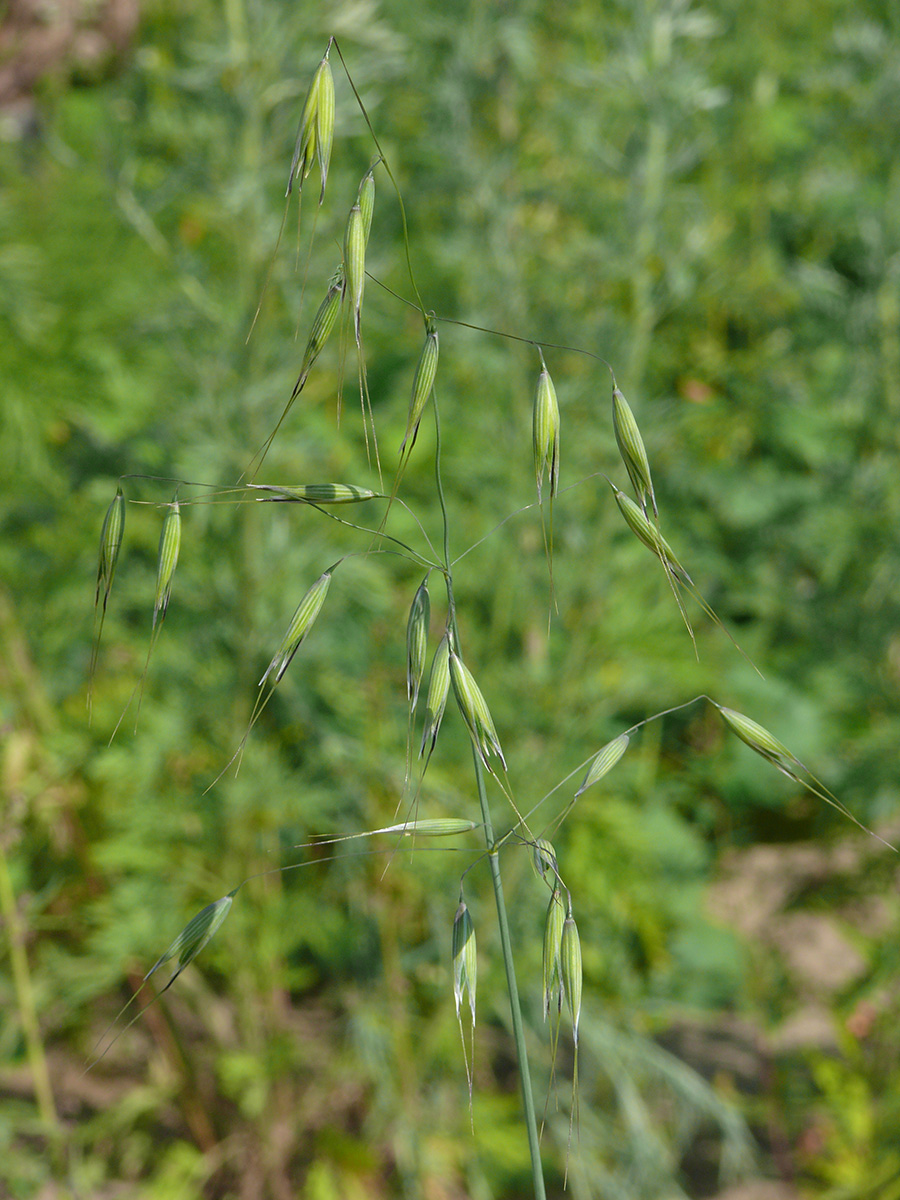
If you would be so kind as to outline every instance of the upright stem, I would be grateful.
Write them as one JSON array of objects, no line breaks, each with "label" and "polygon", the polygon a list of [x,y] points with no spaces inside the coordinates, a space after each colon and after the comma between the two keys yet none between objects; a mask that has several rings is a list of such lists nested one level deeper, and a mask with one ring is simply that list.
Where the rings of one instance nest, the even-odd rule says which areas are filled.
[{"label": "upright stem", "polygon": [[[531,1161],[535,1200],[545,1200],[545,1190],[536,1117],[524,1030],[499,862],[499,848],[496,844],[485,782],[483,764],[473,743],[473,762],[497,910],[502,953],[506,974],[514,1040],[519,1071],[524,1114]],[[450,626],[457,646],[459,642],[450,565],[449,526],[441,475],[441,430],[437,399],[433,396],[436,431],[435,466],[436,486],[443,519],[443,538],[444,568],[448,597]]]}]

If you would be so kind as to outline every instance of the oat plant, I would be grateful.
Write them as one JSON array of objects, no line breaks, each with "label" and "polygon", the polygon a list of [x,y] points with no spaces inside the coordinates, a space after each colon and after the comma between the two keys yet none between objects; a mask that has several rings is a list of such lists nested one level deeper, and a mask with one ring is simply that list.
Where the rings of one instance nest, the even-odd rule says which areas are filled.
[{"label": "oat plant", "polygon": [[[859,821],[793,753],[761,725],[706,694],[647,717],[619,733],[580,764],[558,763],[559,781],[544,797],[532,797],[516,772],[517,746],[528,732],[514,724],[498,728],[467,633],[473,617],[457,599],[457,582],[466,570],[467,547],[455,545],[443,470],[443,443],[458,431],[442,418],[443,373],[452,359],[454,326],[461,323],[421,296],[411,256],[405,206],[392,161],[381,145],[348,71],[347,80],[372,139],[372,165],[351,195],[332,195],[335,116],[334,59],[346,70],[340,45],[332,38],[311,78],[288,171],[287,200],[298,204],[314,180],[316,209],[347,214],[339,259],[329,277],[308,282],[321,299],[304,340],[293,391],[272,408],[271,431],[237,481],[180,482],[176,499],[152,498],[162,516],[156,591],[149,626],[147,661],[166,632],[163,621],[170,603],[177,604],[177,563],[194,551],[189,531],[194,507],[209,504],[296,506],[349,529],[358,542],[357,550],[322,565],[319,577],[300,583],[297,597],[286,597],[282,625],[272,631],[266,666],[249,699],[250,721],[218,776],[240,768],[243,749],[286,674],[302,678],[305,646],[342,600],[342,566],[351,556],[379,557],[386,572],[398,561],[425,574],[396,621],[406,632],[406,776],[390,822],[346,837],[324,836],[297,850],[297,861],[271,872],[302,869],[306,850],[365,838],[390,860],[398,848],[455,839],[468,858],[457,898],[448,897],[448,997],[456,1005],[470,1105],[477,1043],[477,980],[476,928],[465,894],[471,871],[486,868],[493,890],[535,1198],[546,1196],[541,1143],[549,1096],[541,1119],[535,1099],[501,869],[509,855],[528,854],[550,897],[543,921],[542,979],[525,985],[548,1022],[552,1087],[562,1038],[568,1038],[572,1068],[565,1171],[576,1150],[579,1113],[579,1053],[604,1041],[587,1021],[592,998],[582,990],[582,938],[589,935],[551,838],[584,793],[611,774],[647,725],[688,706],[712,705],[729,730],[767,763],[859,825]],[[513,512],[499,513],[492,537],[501,538],[508,519],[538,522],[549,573],[549,612],[565,601],[554,578],[554,507],[565,487],[596,488],[596,479],[564,481],[565,415],[547,361],[559,381],[573,355],[595,361],[598,420],[607,421],[619,453],[618,474],[596,492],[599,503],[613,501],[632,536],[650,552],[693,641],[689,606],[721,625],[689,572],[689,547],[667,518],[665,477],[652,469],[641,426],[649,418],[626,400],[608,363],[589,348],[550,346],[537,331],[517,331],[515,340],[531,344],[537,378],[533,394],[522,397],[523,410],[531,413],[532,445],[522,447],[523,474],[533,474],[534,500]],[[266,479],[266,456],[276,437],[302,436],[304,391],[333,332],[357,359],[361,412],[342,420],[361,420],[367,456],[353,479],[300,481]],[[395,351],[409,362],[412,392],[392,418],[404,432],[397,446],[379,448],[365,352],[365,311],[375,292],[381,302],[417,310],[420,333],[415,344],[399,340]],[[433,816],[428,770],[439,749],[448,705],[457,712],[471,744],[474,811]],[[114,602],[117,568],[128,551],[125,514],[129,502],[144,504],[155,481],[123,476],[103,523],[96,587],[96,636],[90,667],[94,679],[107,605]],[[148,989],[164,967],[172,969],[157,997],[173,985],[224,923],[246,879],[190,919],[141,980]],[[378,208],[392,192],[399,218],[409,295],[374,288],[365,266],[370,235],[378,229]],[[428,454],[442,526],[433,540],[400,487],[412,459]],[[95,1051],[101,1057],[121,1030],[121,1019]],[[502,339],[510,335],[482,328],[482,337]],[[420,436],[426,420],[433,426],[433,440]],[[610,467],[598,462],[595,476]]]}]

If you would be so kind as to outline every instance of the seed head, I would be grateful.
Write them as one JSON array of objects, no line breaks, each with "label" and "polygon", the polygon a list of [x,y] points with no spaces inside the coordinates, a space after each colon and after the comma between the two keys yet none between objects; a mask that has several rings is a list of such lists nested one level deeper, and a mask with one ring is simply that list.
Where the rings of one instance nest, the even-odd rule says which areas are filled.
[{"label": "seed head", "polygon": [[259,501],[288,502],[302,502],[319,505],[330,505],[362,502],[376,497],[377,493],[371,490],[353,485],[330,484],[303,484],[290,486],[280,485],[248,484],[247,488],[272,493],[255,498]]},{"label": "seed head", "polygon": [[313,85],[318,88],[315,113],[315,146],[320,166],[321,185],[319,205],[323,202],[332,148],[335,120],[335,102],[333,77],[327,53],[318,67]]},{"label": "seed head", "polygon": [[692,584],[691,577],[678,561],[671,547],[654,525],[634,502],[617,488],[613,487],[616,502],[626,522],[641,542],[661,558],[668,570],[678,579],[688,585]]},{"label": "seed head", "polygon": [[462,661],[455,653],[451,652],[449,657],[450,677],[459,708],[478,752],[486,767],[490,770],[489,755],[493,753],[498,757],[505,771],[506,764],[492,718],[483,696],[471,673]]},{"label": "seed head", "polygon": [[555,387],[544,364],[538,378],[533,409],[533,448],[538,498],[540,502],[544,475],[546,471],[549,479],[551,497],[556,497],[558,490],[560,419]]},{"label": "seed head", "polygon": [[589,787],[608,773],[618,762],[624,754],[629,744],[629,737],[628,733],[623,733],[603,747],[594,758],[588,771],[579,789],[575,794],[576,799]]},{"label": "seed head", "polygon": [[461,899],[453,924],[452,937],[452,958],[454,982],[454,996],[458,1020],[464,991],[468,993],[472,1025],[474,1029],[475,1016],[477,969],[476,943],[474,928],[466,903]]},{"label": "seed head", "polygon": [[95,608],[100,601],[101,589],[103,593],[103,607],[105,611],[123,539],[125,519],[125,502],[122,490],[118,485],[115,497],[108,507],[102,526],[95,603]]},{"label": "seed head", "polygon": [[181,539],[181,520],[179,504],[176,499],[168,507],[164,520],[159,543],[157,580],[153,620],[154,629],[158,619],[164,618],[170,598],[171,582],[178,559]]},{"label": "seed head", "polygon": [[354,326],[357,345],[360,341],[360,331],[361,309],[365,280],[365,253],[366,245],[363,224],[359,204],[354,204],[350,211],[344,239],[344,270],[348,293],[354,317]]},{"label": "seed head", "polygon": [[279,649],[260,681],[259,686],[263,685],[268,677],[274,673],[273,686],[279,682],[297,650],[304,640],[316,619],[325,599],[331,582],[332,568],[322,574],[303,597],[296,610]]},{"label": "seed head", "polygon": [[358,203],[362,219],[364,240],[367,247],[373,218],[375,195],[374,166],[363,178],[360,184],[358,194]]},{"label": "seed head", "polygon": [[560,977],[573,1025],[574,1045],[578,1045],[578,1030],[582,1000],[582,957],[580,941],[570,902],[567,916],[563,925],[560,947]]},{"label": "seed head", "polygon": [[419,757],[426,753],[426,747],[429,754],[433,751],[445,708],[450,685],[449,663],[450,651],[449,635],[445,633],[435,652],[432,664],[428,691],[422,740],[419,752]]},{"label": "seed head", "polygon": [[421,417],[434,385],[439,352],[438,334],[432,318],[427,316],[425,341],[415,373],[405,435],[400,450],[401,456],[409,443],[410,451],[415,442]]},{"label": "seed head", "polygon": [[545,922],[543,945],[542,974],[544,1019],[546,1020],[550,1012],[552,1001],[556,1000],[558,1013],[562,1000],[562,987],[560,954],[562,937],[565,920],[565,913],[559,887],[555,887],[552,893]]},{"label": "seed head", "polygon": [[316,360],[324,346],[334,326],[344,296],[344,269],[342,263],[334,273],[329,282],[329,288],[314,318],[303,358],[299,377],[294,389],[294,397],[301,391]]},{"label": "seed head", "polygon": [[756,722],[742,714],[717,704],[715,706],[730,729],[746,744],[757,753],[783,770],[786,765],[797,761],[788,749],[768,731]]},{"label": "seed head", "polygon": [[613,425],[616,439],[620,453],[638,499],[642,511],[646,516],[646,498],[649,494],[655,516],[657,511],[648,458],[638,426],[631,409],[618,387],[613,384]]},{"label": "seed head", "polygon": [[407,687],[411,713],[415,713],[421,681],[424,673],[430,615],[430,600],[426,577],[416,592],[409,613],[407,628]]},{"label": "seed head", "polygon": [[532,865],[536,875],[553,889],[556,885],[558,880],[557,871],[557,860],[555,850],[551,842],[546,839],[540,838],[535,841],[532,846]]},{"label": "seed head", "polygon": [[233,902],[233,892],[207,906],[194,916],[157,961],[145,977],[145,981],[161,967],[177,956],[177,965],[179,973],[191,962],[210,940],[228,915]]}]

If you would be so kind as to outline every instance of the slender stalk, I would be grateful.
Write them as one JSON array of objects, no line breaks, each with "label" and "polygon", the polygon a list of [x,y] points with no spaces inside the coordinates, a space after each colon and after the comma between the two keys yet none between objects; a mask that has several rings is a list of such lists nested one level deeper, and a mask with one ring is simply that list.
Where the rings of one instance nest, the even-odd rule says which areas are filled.
[{"label": "slender stalk", "polygon": [[39,1113],[48,1132],[56,1132],[58,1121],[44,1048],[38,1021],[30,972],[25,947],[25,935],[16,901],[5,848],[0,842],[0,909],[6,927],[16,996]]},{"label": "slender stalk", "polygon": [[[545,1200],[545,1189],[538,1133],[526,1044],[499,861],[499,846],[495,844],[492,820],[486,789],[483,766],[477,750],[473,743],[473,763],[497,911],[503,961],[505,969],[522,1096],[523,1108],[531,1161],[535,1200]],[[451,627],[457,647],[459,643],[450,561],[449,524],[441,476],[441,431],[437,397],[434,393],[433,398],[436,431],[435,464],[436,487],[443,520],[443,541],[444,567]]]}]

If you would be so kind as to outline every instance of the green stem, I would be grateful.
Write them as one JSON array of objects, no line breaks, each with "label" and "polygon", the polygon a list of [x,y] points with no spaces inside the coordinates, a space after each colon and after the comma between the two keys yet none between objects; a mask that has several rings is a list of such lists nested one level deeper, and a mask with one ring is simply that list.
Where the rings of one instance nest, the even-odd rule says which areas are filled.
[{"label": "green stem", "polygon": [[[505,969],[522,1096],[523,1108],[531,1161],[535,1200],[545,1200],[545,1190],[538,1133],[526,1044],[499,861],[499,847],[495,843],[492,820],[485,784],[484,770],[477,748],[473,745],[473,762],[497,910],[502,954]],[[448,597],[449,621],[457,648],[459,643],[450,561],[449,524],[441,476],[441,429],[436,393],[433,397],[436,432],[435,463],[436,485],[443,521],[444,570]]]},{"label": "green stem", "polygon": [[25,935],[17,905],[5,850],[0,843],[0,908],[6,927],[16,996],[38,1108],[42,1121],[49,1132],[56,1133],[58,1121],[44,1048],[37,1016],[29,967],[25,947]]}]

